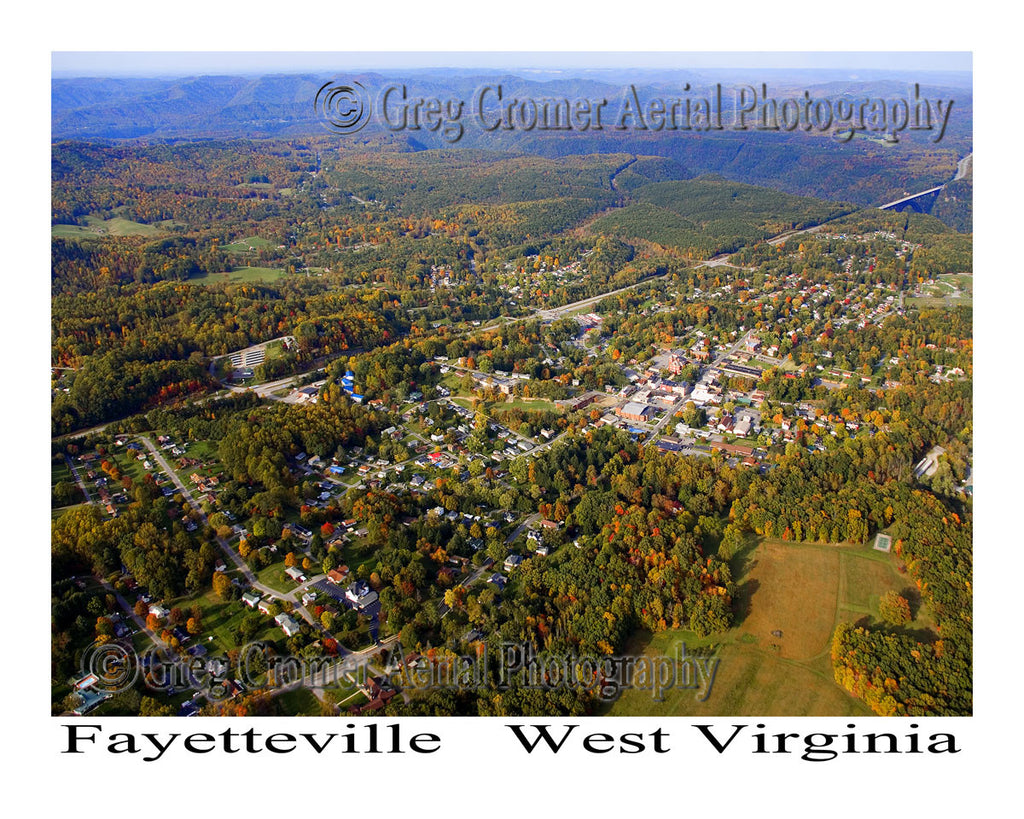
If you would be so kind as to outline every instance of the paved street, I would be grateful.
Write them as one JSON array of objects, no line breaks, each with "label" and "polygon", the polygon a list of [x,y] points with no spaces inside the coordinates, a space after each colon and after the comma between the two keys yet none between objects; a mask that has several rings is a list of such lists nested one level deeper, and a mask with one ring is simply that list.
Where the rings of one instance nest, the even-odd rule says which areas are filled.
[{"label": "paved street", "polygon": [[65,454],[64,457],[66,463],[83,493],[87,503],[93,503],[94,501],[88,489],[86,484],[79,473],[76,467],[69,456]]},{"label": "paved street", "polygon": [[[296,592],[282,593],[259,582],[256,576],[236,551],[222,538],[215,535],[215,539],[225,556],[240,571],[251,586],[267,596],[297,604]],[[144,443],[160,467],[169,477],[192,507],[197,511],[204,525],[207,524],[207,518],[201,507],[188,488],[181,480],[159,450],[147,436],[139,435],[139,439]],[[314,623],[314,618],[302,605],[296,605],[296,610],[307,622]]]}]

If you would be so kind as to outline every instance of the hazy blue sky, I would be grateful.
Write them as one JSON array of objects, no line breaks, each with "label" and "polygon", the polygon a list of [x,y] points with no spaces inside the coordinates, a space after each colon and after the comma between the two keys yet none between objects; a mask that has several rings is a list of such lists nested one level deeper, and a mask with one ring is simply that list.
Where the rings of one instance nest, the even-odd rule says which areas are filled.
[{"label": "hazy blue sky", "polygon": [[605,69],[614,68],[752,68],[950,71],[972,71],[971,52],[371,52],[52,52],[53,75],[70,76],[179,76],[209,73],[258,73],[295,72],[329,69],[366,69],[450,67],[469,68]]}]

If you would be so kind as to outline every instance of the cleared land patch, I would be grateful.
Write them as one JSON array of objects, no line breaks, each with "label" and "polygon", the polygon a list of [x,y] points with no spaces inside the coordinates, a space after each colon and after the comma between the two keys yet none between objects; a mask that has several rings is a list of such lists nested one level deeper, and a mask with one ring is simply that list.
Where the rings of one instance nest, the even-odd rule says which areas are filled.
[{"label": "cleared land patch", "polygon": [[63,238],[98,238],[106,236],[160,236],[165,232],[153,225],[139,223],[119,217],[115,217],[107,220],[88,215],[85,219],[86,225],[53,225],[51,229],[51,236]]},{"label": "cleared land patch", "polygon": [[919,634],[933,631],[935,625],[928,610],[920,606],[908,588],[913,584],[896,570],[897,558],[865,546],[795,543],[767,540],[733,560],[738,589],[734,603],[738,624],[724,634],[702,639],[684,629],[638,634],[625,654],[672,657],[681,642],[689,653],[712,649],[720,661],[709,698],[701,703],[692,690],[669,689],[661,702],[653,700],[650,691],[627,690],[605,710],[610,715],[691,716],[774,715],[797,716],[869,716],[870,710],[834,682],[828,650],[836,623],[878,619],[878,600],[889,589],[914,598],[910,606],[916,617],[906,628]]}]

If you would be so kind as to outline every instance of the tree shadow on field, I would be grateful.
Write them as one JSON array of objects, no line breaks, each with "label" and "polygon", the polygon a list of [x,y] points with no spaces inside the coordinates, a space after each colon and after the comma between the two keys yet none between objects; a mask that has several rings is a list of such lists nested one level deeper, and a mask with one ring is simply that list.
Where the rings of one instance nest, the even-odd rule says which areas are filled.
[{"label": "tree shadow on field", "polygon": [[752,607],[752,600],[753,596],[760,587],[759,581],[755,579],[749,579],[738,585],[736,589],[736,593],[733,600],[732,607],[735,620],[735,625],[741,625],[750,614]]},{"label": "tree shadow on field", "polygon": [[755,557],[755,553],[757,545],[757,538],[748,535],[745,539],[744,542],[729,559],[729,563],[733,578],[738,578],[746,576],[757,564]]},{"label": "tree shadow on field", "polygon": [[908,602],[912,619],[917,619],[922,603],[922,598],[919,590],[915,587],[910,586],[901,590],[899,593]]}]

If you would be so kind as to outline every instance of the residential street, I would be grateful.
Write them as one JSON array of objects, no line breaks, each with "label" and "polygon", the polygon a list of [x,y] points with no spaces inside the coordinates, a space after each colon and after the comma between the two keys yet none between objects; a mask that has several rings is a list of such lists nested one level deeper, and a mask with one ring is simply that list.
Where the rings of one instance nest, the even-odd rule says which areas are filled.
[{"label": "residential street", "polygon": [[[308,622],[314,625],[314,619],[304,606],[300,606],[295,592],[282,593],[260,582],[237,552],[222,537],[214,536],[223,553],[243,575],[249,584],[264,595],[280,600],[285,600],[295,605],[295,610]],[[188,502],[200,515],[204,525],[207,524],[207,518],[201,507],[153,442],[146,435],[138,435],[139,439],[144,443],[162,470],[166,473]]]}]

